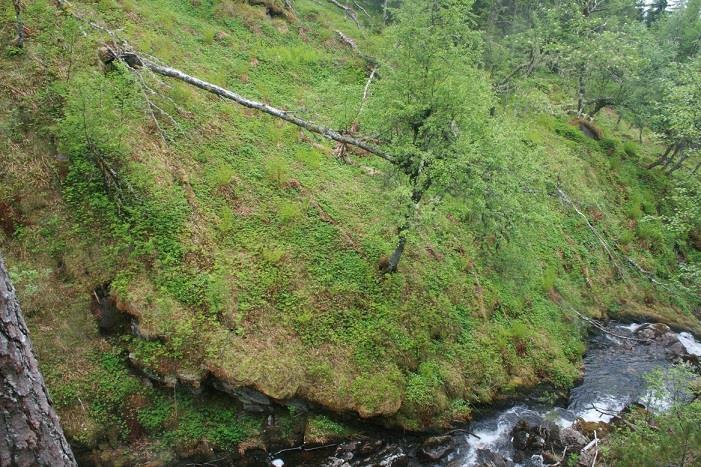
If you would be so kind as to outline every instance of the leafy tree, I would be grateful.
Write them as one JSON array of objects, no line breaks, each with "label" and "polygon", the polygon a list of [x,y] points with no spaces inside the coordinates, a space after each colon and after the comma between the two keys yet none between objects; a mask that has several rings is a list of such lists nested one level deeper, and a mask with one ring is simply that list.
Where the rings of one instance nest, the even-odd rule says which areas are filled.
[{"label": "leafy tree", "polygon": [[594,115],[605,106],[620,104],[626,90],[624,78],[635,72],[639,64],[638,41],[640,34],[640,24],[633,20],[638,17],[632,2],[620,0],[570,0],[561,3],[545,12],[543,27],[552,28],[555,38],[549,46],[551,66],[566,76],[573,78],[577,84],[577,114],[581,116],[585,114]]},{"label": "leafy tree", "polygon": [[646,9],[644,17],[646,25],[650,26],[654,24],[661,19],[667,14],[668,2],[667,0],[655,0],[652,5],[651,5]]},{"label": "leafy tree", "polygon": [[653,398],[657,400],[670,400],[671,406],[665,413],[657,414],[646,412],[632,414],[625,428],[621,428],[612,435],[605,452],[605,456],[611,465],[666,465],[687,466],[698,465],[701,442],[701,402],[690,392],[695,376],[688,366],[680,366],[673,369],[666,374],[660,371],[653,372],[648,378],[648,384]]},{"label": "leafy tree", "polygon": [[657,112],[652,121],[653,127],[661,136],[667,147],[665,151],[649,168],[661,166],[670,173],[674,172],[679,169],[690,159],[697,155],[701,149],[701,58],[694,62],[682,65],[675,65],[672,80],[665,89],[661,99],[656,108]]},{"label": "leafy tree", "polygon": [[675,48],[677,55],[677,60],[684,61],[691,59],[698,53],[701,47],[701,0],[688,0],[687,2],[683,2],[678,10],[674,14],[669,16],[662,29],[664,34],[668,39],[668,44]]},{"label": "leafy tree", "polygon": [[468,183],[469,160],[482,150],[480,143],[486,131],[489,113],[493,100],[488,80],[478,66],[481,45],[479,33],[469,28],[473,21],[471,0],[452,0],[441,2],[414,0],[405,3],[396,14],[396,23],[387,30],[388,45],[385,49],[391,51],[370,107],[366,127],[381,136],[396,153],[398,173],[408,187],[403,198],[402,220],[398,230],[398,243],[384,269],[388,272],[396,271],[416,214],[429,190],[439,198],[462,183]]}]

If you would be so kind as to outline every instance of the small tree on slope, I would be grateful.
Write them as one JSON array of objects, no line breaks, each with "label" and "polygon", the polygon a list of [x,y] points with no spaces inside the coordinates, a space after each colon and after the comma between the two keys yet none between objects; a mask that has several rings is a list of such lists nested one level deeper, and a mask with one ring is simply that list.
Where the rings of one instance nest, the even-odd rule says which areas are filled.
[{"label": "small tree on slope", "polygon": [[470,161],[482,151],[488,130],[489,110],[494,105],[489,82],[477,65],[480,54],[480,35],[470,29],[472,0],[433,1],[413,0],[404,3],[396,13],[396,23],[387,30],[388,63],[370,101],[364,128],[378,135],[393,151],[396,156],[395,166],[409,188],[405,191],[396,247],[384,268],[385,272],[396,271],[416,215],[429,191],[437,198],[459,188],[461,184],[469,183]]}]

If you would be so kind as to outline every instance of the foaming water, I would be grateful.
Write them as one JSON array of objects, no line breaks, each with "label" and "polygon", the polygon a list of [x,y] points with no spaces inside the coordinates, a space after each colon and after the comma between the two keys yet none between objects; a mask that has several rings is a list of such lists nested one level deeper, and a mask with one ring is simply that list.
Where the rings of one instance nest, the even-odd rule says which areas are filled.
[{"label": "foaming water", "polygon": [[701,343],[697,342],[691,334],[687,332],[683,332],[678,334],[678,338],[689,354],[697,356],[701,356]]},{"label": "foaming water", "polygon": [[[632,338],[642,324],[623,325],[611,325],[606,328],[617,336],[601,333],[591,338],[583,362],[583,378],[580,384],[571,390],[567,406],[563,407],[518,403],[507,409],[482,416],[472,422],[468,431],[453,435],[454,448],[448,455],[433,463],[421,463],[421,465],[434,466],[467,467],[477,465],[486,452],[496,453],[510,460],[515,456],[511,432],[521,419],[533,424],[549,421],[565,428],[573,425],[577,419],[592,422],[609,422],[629,404],[638,402],[655,411],[664,411],[670,407],[672,395],[652,391],[647,388],[645,375],[656,369],[668,370],[673,365],[667,358],[664,347],[655,343],[643,343]],[[412,441],[398,444],[368,462],[368,458],[360,456],[347,463],[352,466],[375,465],[391,465],[394,460],[407,452],[415,452],[421,442]],[[701,356],[701,344],[689,333],[682,332],[676,336],[689,354]],[[542,466],[542,458],[535,456],[520,464],[525,467]],[[318,457],[315,464],[303,465],[337,465],[333,462],[325,463],[322,457]],[[276,463],[276,467],[284,465]]]},{"label": "foaming water", "polygon": [[[464,445],[461,457],[451,459],[451,465],[472,466],[478,463],[478,454],[481,449],[487,449],[510,459],[515,455],[510,434],[519,420],[537,418],[553,421],[561,427],[569,427],[579,418],[591,422],[609,422],[630,403],[640,402],[657,411],[663,411],[670,407],[670,401],[665,396],[653,398],[646,386],[645,375],[658,368],[665,369],[672,365],[666,357],[664,348],[654,343],[646,344],[630,339],[643,324],[613,325],[607,329],[622,337],[601,333],[591,339],[583,361],[584,365],[583,379],[580,385],[572,389],[567,407],[543,408],[519,404],[501,413],[473,422],[472,429],[481,439],[477,440],[468,435],[461,440]],[[701,344],[688,333],[681,333],[677,335],[689,354],[701,355]],[[539,465],[531,459],[527,465]]]}]

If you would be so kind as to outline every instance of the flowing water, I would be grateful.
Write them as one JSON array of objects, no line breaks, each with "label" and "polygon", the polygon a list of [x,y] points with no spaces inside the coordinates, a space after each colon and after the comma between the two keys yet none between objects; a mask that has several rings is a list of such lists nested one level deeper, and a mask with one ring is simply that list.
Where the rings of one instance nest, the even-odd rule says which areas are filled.
[{"label": "flowing water", "polygon": [[[584,360],[583,378],[580,384],[571,390],[567,405],[562,407],[541,405],[533,403],[518,403],[494,414],[481,417],[471,423],[468,432],[453,435],[454,449],[436,463],[423,463],[413,459],[411,464],[457,467],[477,465],[481,450],[488,450],[510,459],[515,455],[510,434],[518,421],[524,419],[534,423],[545,419],[564,427],[570,427],[578,418],[594,422],[607,422],[631,403],[637,402],[649,407],[663,409],[669,402],[664,400],[651,400],[644,376],[654,369],[670,369],[672,364],[663,346],[657,343],[643,343],[630,339],[641,324],[618,325],[612,324],[607,329],[621,338],[601,332],[591,338]],[[416,440],[408,441],[389,443],[386,452],[372,458],[356,456],[348,460],[349,465],[391,465],[392,457],[416,450]],[[278,466],[287,465],[340,465],[337,458],[314,458],[301,463],[297,457],[274,459]],[[701,345],[691,334],[682,332],[676,336],[689,354],[701,357]],[[542,465],[541,459],[532,459],[521,465]]]}]

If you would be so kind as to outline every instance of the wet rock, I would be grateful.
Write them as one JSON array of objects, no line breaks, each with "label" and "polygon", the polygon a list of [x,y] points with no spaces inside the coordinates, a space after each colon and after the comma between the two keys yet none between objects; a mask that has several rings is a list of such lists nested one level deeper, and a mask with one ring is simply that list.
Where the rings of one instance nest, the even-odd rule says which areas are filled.
[{"label": "wet rock", "polygon": [[514,463],[501,455],[487,449],[481,449],[477,451],[477,467],[513,467]]},{"label": "wet rock", "polygon": [[635,332],[635,336],[641,339],[658,340],[671,331],[668,325],[660,323],[646,323],[638,328]]},{"label": "wet rock", "polygon": [[530,437],[530,427],[526,421],[521,420],[517,424],[512,431],[512,443],[514,448],[518,451],[525,451],[528,449]]},{"label": "wet rock", "polygon": [[377,441],[364,443],[357,451],[362,455],[368,455],[378,451],[382,447],[383,443],[381,440],[375,440]]},{"label": "wet rock", "polygon": [[686,349],[681,342],[677,339],[676,341],[670,345],[666,346],[665,351],[666,356],[671,359],[678,359],[687,357],[688,353],[687,353]]},{"label": "wet rock", "polygon": [[392,456],[381,463],[380,465],[384,467],[406,467],[410,464],[410,459],[407,455],[401,452],[393,456]]},{"label": "wet rock", "polygon": [[418,453],[422,458],[433,461],[436,461],[442,458],[450,451],[454,448],[454,441],[452,437],[448,436],[437,436],[426,439]]},{"label": "wet rock", "polygon": [[576,430],[572,428],[564,428],[559,430],[559,446],[555,447],[564,449],[566,446],[568,449],[568,451],[572,451],[573,449],[578,450],[585,446],[588,442],[588,440],[583,434]]},{"label": "wet rock", "polygon": [[533,455],[529,458],[524,460],[523,462],[523,466],[526,467],[542,467],[544,466],[543,457],[540,455]]}]

